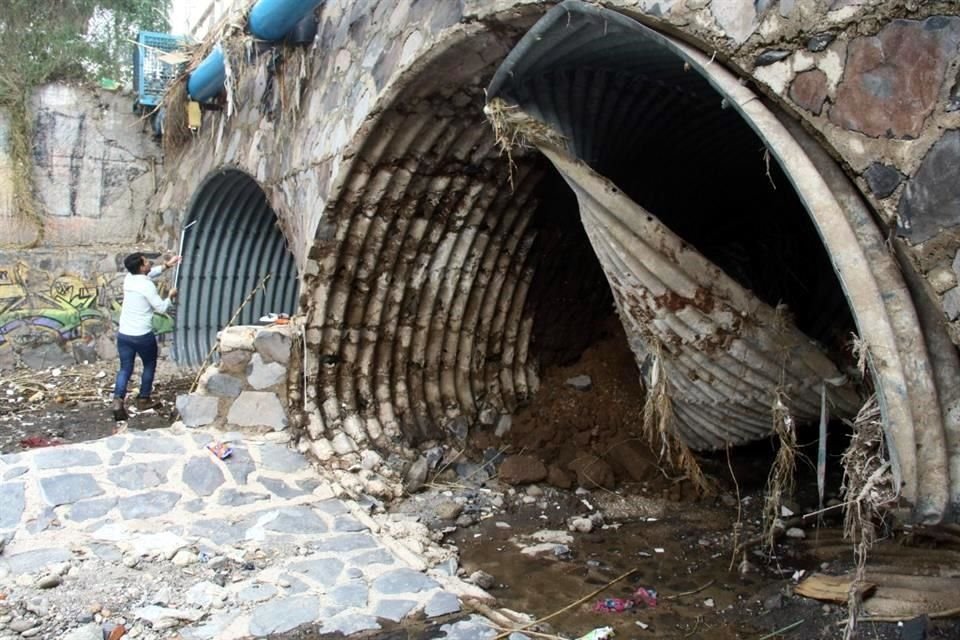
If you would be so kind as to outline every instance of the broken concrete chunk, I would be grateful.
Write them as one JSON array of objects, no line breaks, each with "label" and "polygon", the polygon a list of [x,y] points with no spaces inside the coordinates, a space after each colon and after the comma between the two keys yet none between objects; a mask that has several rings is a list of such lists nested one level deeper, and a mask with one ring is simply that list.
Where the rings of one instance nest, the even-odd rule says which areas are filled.
[{"label": "broken concrete chunk", "polygon": [[589,375],[581,374],[567,379],[565,383],[569,386],[581,391],[589,391],[592,387],[592,380]]},{"label": "broken concrete chunk", "polygon": [[219,349],[222,354],[233,350],[238,350],[253,351],[255,339],[257,331],[256,327],[242,326],[224,328],[219,334]]}]

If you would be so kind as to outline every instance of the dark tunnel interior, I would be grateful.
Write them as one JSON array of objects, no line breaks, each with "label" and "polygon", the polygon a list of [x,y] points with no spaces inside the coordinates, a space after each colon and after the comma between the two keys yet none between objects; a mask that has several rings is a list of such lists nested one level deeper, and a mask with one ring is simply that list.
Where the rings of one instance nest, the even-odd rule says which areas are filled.
[{"label": "dark tunnel interior", "polygon": [[[488,100],[501,97],[552,128],[568,151],[607,179],[731,277],[772,307],[783,305],[799,329],[828,349],[833,360],[842,367],[848,362],[850,334],[855,331],[852,315],[828,254],[815,227],[789,179],[749,125],[698,72],[691,69],[652,32],[640,31],[625,18],[601,19],[587,11],[570,22],[559,13],[555,23],[538,24],[507,58],[488,87]],[[543,206],[554,212],[550,217],[558,225],[568,210],[564,197],[576,204],[572,191],[555,179]],[[592,269],[570,266],[579,277],[592,279]],[[587,254],[565,247],[571,258]],[[581,228],[579,242],[588,243]]]},{"label": "dark tunnel interior", "polygon": [[[174,344],[174,359],[182,366],[200,366],[216,341],[217,332],[226,327],[240,308],[239,315],[232,321],[234,325],[255,324],[266,313],[295,313],[297,309],[298,282],[296,265],[264,192],[254,179],[240,170],[224,170],[210,176],[194,196],[184,227],[183,260],[178,283],[180,292],[176,315],[176,330]],[[241,305],[264,277],[270,275],[265,284],[240,310]]]},{"label": "dark tunnel interior", "polygon": [[582,226],[575,196],[557,172],[544,160],[546,172],[537,189],[538,205],[533,216],[532,227],[538,235],[533,249],[539,260],[527,304],[534,318],[534,346],[541,367],[564,366],[574,363],[580,355],[601,333],[606,320],[614,313],[613,298],[602,269]]}]

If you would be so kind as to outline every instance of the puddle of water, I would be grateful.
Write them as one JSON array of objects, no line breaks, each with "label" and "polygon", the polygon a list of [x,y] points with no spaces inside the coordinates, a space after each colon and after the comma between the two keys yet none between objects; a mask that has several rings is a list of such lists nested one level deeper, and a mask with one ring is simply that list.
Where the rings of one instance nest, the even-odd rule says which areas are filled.
[{"label": "puddle of water", "polygon": [[[461,551],[461,563],[468,573],[480,569],[494,576],[498,585],[489,590],[502,607],[544,617],[632,570],[632,575],[595,596],[550,620],[551,628],[578,636],[603,625],[615,628],[618,637],[680,637],[708,630],[713,639],[748,637],[761,629],[751,619],[763,611],[755,596],[770,580],[756,572],[742,578],[730,570],[729,540],[712,526],[718,519],[705,511],[696,516],[626,524],[585,534],[577,532],[569,545],[575,557],[563,561],[549,554],[532,557],[521,552],[514,540],[537,531],[536,522],[516,523],[510,529],[500,528],[491,520],[457,534],[455,541]],[[658,605],[652,609],[643,605],[620,613],[594,612],[593,607],[600,598],[632,599],[638,586],[658,591]],[[696,511],[690,504],[676,507]],[[747,617],[742,614],[754,607]]]}]

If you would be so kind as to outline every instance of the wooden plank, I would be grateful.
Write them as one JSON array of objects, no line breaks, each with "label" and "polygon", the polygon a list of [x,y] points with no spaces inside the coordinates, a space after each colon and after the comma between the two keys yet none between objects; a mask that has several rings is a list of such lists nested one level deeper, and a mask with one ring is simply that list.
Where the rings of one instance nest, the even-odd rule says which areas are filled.
[{"label": "wooden plank", "polygon": [[[850,576],[833,576],[822,574],[813,574],[798,584],[794,591],[798,595],[818,600],[841,604],[847,602],[853,581]],[[861,597],[873,591],[877,587],[874,583],[867,581],[857,586]]]}]

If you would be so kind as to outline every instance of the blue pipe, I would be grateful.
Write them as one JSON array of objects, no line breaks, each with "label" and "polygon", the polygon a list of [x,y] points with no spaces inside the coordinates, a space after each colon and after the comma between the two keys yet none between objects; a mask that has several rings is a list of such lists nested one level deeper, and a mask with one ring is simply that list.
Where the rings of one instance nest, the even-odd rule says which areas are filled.
[{"label": "blue pipe", "polygon": [[[278,41],[297,26],[298,22],[316,9],[325,0],[259,0],[251,10],[248,26],[252,34],[261,40]],[[219,45],[205,58],[191,74],[188,80],[187,90],[191,99],[200,102],[205,102],[217,96],[223,89],[225,78],[224,55]]]},{"label": "blue pipe", "polygon": [[249,27],[252,34],[258,38],[269,41],[275,41],[283,39],[297,24],[304,17],[320,5],[323,0],[259,0],[250,12],[249,21]]},{"label": "blue pipe", "polygon": [[223,90],[225,79],[225,73],[224,56],[221,48],[217,45],[191,74],[188,79],[187,88],[190,98],[195,101],[202,102],[209,100],[217,96]]}]

